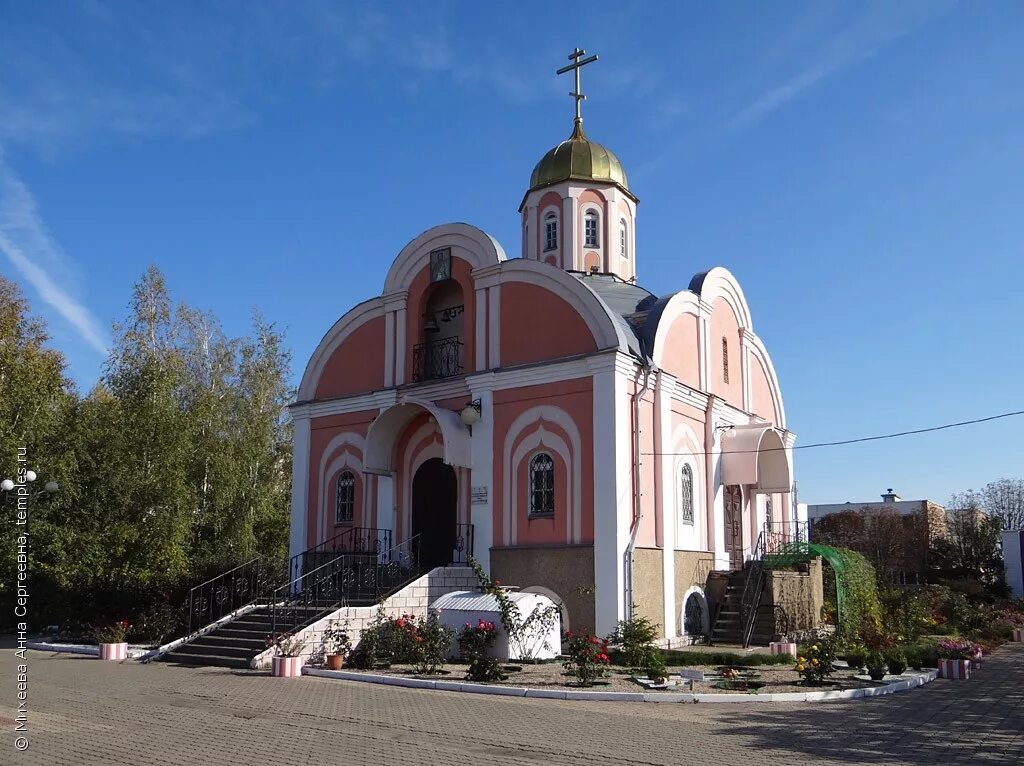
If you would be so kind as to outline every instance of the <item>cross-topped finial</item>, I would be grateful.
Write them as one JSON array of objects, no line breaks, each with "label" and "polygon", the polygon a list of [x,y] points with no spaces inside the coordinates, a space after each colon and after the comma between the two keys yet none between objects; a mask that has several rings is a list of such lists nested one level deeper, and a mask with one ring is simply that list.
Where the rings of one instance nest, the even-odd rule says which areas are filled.
[{"label": "cross-topped finial", "polygon": [[571,71],[575,71],[575,90],[569,95],[575,99],[575,121],[577,126],[582,126],[581,106],[581,102],[587,98],[581,91],[580,74],[580,69],[584,66],[598,60],[598,55],[593,55],[585,59],[581,59],[587,52],[577,47],[568,57],[573,63],[561,68],[557,70],[556,74],[562,74]]}]

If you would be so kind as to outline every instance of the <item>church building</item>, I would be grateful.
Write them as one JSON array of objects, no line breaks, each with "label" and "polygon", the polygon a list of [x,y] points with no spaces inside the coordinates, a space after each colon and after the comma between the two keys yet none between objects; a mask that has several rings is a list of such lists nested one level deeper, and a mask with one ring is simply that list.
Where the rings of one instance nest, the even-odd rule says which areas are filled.
[{"label": "church building", "polygon": [[414,545],[420,568],[465,564],[471,554],[500,583],[544,594],[564,606],[563,627],[588,628],[604,635],[634,610],[658,623],[668,641],[709,633],[708,583],[715,573],[741,569],[767,528],[795,520],[792,449],[779,382],[738,280],[727,269],[695,260],[693,272],[680,273],[676,292],[649,291],[639,281],[645,254],[636,250],[639,199],[618,156],[586,135],[580,111],[579,75],[583,52],[576,50],[568,67],[576,75],[576,115],[569,136],[545,153],[533,169],[518,209],[522,235],[518,257],[512,257],[493,237],[468,223],[443,223],[417,235],[395,256],[380,293],[343,314],[325,335],[306,365],[295,406],[291,555],[326,545],[351,529],[371,530],[389,546]]}]

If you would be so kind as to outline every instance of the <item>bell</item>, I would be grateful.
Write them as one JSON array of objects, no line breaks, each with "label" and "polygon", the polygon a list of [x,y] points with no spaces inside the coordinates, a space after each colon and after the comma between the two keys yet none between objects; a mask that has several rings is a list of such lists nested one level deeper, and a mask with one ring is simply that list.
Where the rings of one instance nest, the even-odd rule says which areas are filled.
[{"label": "bell", "polygon": [[424,323],[424,331],[428,333],[435,333],[439,332],[439,327],[433,314],[427,314]]}]

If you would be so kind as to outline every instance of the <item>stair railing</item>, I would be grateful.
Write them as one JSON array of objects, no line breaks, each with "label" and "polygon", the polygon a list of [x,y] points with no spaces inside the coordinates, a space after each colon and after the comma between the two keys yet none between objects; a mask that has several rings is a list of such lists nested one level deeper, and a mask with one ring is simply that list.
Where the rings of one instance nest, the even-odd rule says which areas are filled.
[{"label": "stair railing", "polygon": [[329,539],[291,557],[288,568],[287,581],[290,582],[301,577],[304,571],[311,571],[327,563],[339,553],[376,553],[389,550],[392,546],[390,529],[362,527],[347,527]]},{"label": "stair railing", "polygon": [[295,632],[325,613],[357,601],[379,601],[422,575],[420,564],[420,537],[417,535],[370,558],[363,553],[341,553],[317,568],[304,572],[298,577],[278,587],[270,594],[271,630],[273,635],[287,635]]},{"label": "stair railing", "polygon": [[751,560],[747,563],[745,583],[741,601],[742,647],[747,648],[750,642],[763,590],[764,580],[764,566],[763,562],[765,547],[765,531],[759,534],[758,540],[753,551]]},{"label": "stair railing", "polygon": [[259,555],[194,587],[190,591],[186,604],[187,635],[191,636],[193,632],[265,597],[269,591],[281,581],[283,567],[280,563]]}]

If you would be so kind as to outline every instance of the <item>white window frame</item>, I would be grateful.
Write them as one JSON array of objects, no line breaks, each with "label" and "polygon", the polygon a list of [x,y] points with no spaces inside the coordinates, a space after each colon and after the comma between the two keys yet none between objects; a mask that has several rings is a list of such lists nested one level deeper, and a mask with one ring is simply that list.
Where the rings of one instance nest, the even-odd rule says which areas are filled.
[{"label": "white window frame", "polygon": [[[355,474],[349,470],[344,470],[337,478],[335,484],[335,526],[350,525],[354,523],[355,500],[355,487],[356,483]],[[348,515],[347,519],[342,517],[343,505],[342,491],[344,487],[346,496],[343,503],[347,505]]]},{"label": "white window frame", "polygon": [[[555,462],[551,454],[547,452],[537,452],[529,459],[528,467],[529,517],[534,518],[553,517],[555,509],[555,492],[556,470]],[[550,483],[540,488],[536,487],[537,475],[542,471],[550,475]],[[538,508],[536,501],[538,491],[544,494],[543,507]],[[538,468],[537,463],[542,460],[547,460],[547,466],[543,468]]]},{"label": "white window frame", "polygon": [[557,214],[553,212],[548,212],[544,217],[544,243],[543,252],[549,252],[557,250],[559,241],[558,220]]},{"label": "white window frame", "polygon": [[689,526],[694,526],[695,522],[695,512],[694,501],[695,497],[694,488],[694,473],[692,468],[688,463],[684,463],[679,472],[680,492],[679,517],[682,524]]},{"label": "white window frame", "polygon": [[626,219],[620,219],[620,257],[627,260],[629,257],[628,232]]},{"label": "white window frame", "polygon": [[590,208],[584,212],[584,247],[593,248],[600,248],[600,214],[596,209]]}]

